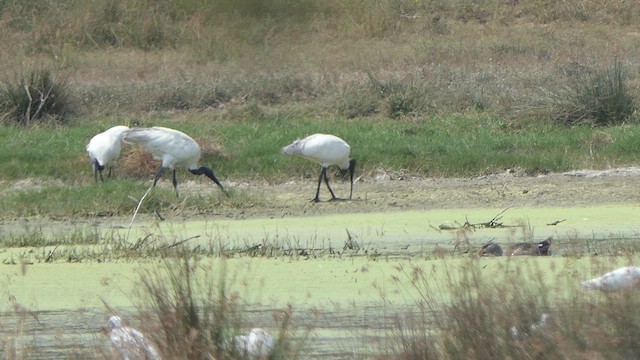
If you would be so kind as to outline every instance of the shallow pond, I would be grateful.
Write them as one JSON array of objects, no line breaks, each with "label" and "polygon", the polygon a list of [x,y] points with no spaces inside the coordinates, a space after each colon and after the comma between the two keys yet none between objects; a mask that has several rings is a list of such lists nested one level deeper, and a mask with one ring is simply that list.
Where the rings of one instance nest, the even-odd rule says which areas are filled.
[{"label": "shallow pond", "polygon": [[[492,229],[440,230],[439,226],[458,227],[466,221],[477,224],[490,221],[504,210],[483,208],[251,219],[216,219],[192,221],[153,222],[138,218],[129,230],[127,221],[96,224],[93,229],[99,233],[117,232],[131,241],[153,234],[166,244],[187,239],[190,247],[218,244],[227,248],[244,248],[259,244],[277,244],[283,247],[311,250],[336,249],[335,253],[322,252],[323,256],[296,254],[272,258],[241,256],[225,260],[218,258],[201,260],[211,263],[212,271],[226,271],[235,282],[232,287],[252,310],[247,312],[247,324],[277,329],[271,313],[292,304],[298,326],[309,325],[314,329],[306,346],[309,358],[353,358],[371,349],[371,341],[385,334],[397,315],[412,310],[419,294],[402,271],[417,266],[427,269],[432,281],[446,283],[445,278],[487,241],[503,244],[520,241],[539,241],[549,236],[554,236],[552,257],[508,259],[484,258],[482,271],[492,276],[506,268],[534,266],[550,269],[545,280],[562,291],[575,291],[580,280],[629,261],[622,257],[594,262],[596,258],[586,257],[592,249],[611,249],[611,243],[635,243],[640,224],[635,220],[640,209],[634,206],[608,206],[564,208],[508,208],[497,221],[505,227]],[[45,249],[4,249],[1,259],[27,259],[23,264],[1,266],[3,296],[11,301],[5,304],[1,330],[6,340],[16,336],[44,358],[84,346],[96,346],[100,339],[96,332],[107,317],[106,305],[124,313],[134,311],[134,291],[139,269],[158,266],[159,260],[129,260],[111,259],[107,262],[66,263],[62,262],[28,264],[31,253]],[[450,251],[461,241],[469,248],[443,259],[434,249],[441,247]],[[359,250],[343,248],[349,236],[359,244]],[[53,225],[42,228],[59,234],[64,225]],[[581,256],[565,257],[579,246]],[[5,228],[1,229],[4,235],[22,230]]]}]

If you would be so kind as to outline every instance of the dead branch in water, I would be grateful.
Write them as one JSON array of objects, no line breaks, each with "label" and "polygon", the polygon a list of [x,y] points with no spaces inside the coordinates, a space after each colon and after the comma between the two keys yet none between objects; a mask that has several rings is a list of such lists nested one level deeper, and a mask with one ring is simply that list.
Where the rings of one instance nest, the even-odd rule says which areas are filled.
[{"label": "dead branch in water", "polygon": [[503,225],[505,224],[499,221],[504,213],[509,210],[513,206],[509,206],[500,212],[489,221],[485,222],[477,223],[470,223],[467,217],[465,217],[465,221],[463,225],[456,221],[457,226],[445,225],[440,225],[436,230],[447,230],[470,229],[495,228],[515,227],[515,225]]},{"label": "dead branch in water", "polygon": [[566,219],[561,219],[563,220],[558,220],[551,223],[546,224],[549,226],[553,226],[557,225],[562,222],[566,221]]}]

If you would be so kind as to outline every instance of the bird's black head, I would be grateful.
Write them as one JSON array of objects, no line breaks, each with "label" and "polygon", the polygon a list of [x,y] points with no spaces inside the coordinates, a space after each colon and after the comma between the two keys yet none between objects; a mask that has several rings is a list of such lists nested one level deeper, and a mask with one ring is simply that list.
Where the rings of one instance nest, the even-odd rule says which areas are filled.
[{"label": "bird's black head", "polygon": [[97,183],[98,176],[98,172],[99,172],[101,180],[104,181],[102,175],[102,171],[104,170],[105,166],[99,164],[98,160],[94,158],[91,158],[90,162],[92,166],[95,180]]},{"label": "bird's black head", "polygon": [[102,171],[104,170],[105,166],[100,164],[98,160],[94,158],[92,158],[90,162],[93,167],[97,170]]},{"label": "bird's black head", "polygon": [[549,255],[550,253],[550,248],[552,240],[552,238],[550,237],[545,240],[537,244],[538,250],[540,255]]}]

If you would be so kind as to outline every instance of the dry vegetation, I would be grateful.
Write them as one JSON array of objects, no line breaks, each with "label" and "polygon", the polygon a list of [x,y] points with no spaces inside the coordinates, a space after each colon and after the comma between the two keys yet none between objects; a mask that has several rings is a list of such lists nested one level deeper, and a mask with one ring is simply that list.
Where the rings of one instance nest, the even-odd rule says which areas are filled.
[{"label": "dry vegetation", "polygon": [[[46,118],[79,123],[117,119],[139,126],[160,115],[188,120],[175,113],[204,113],[207,121],[259,120],[272,113],[287,118],[391,118],[409,123],[453,113],[467,114],[486,113],[505,119],[503,126],[517,132],[524,121],[550,120],[572,125],[586,122],[598,125],[617,125],[636,121],[635,104],[640,99],[638,1],[456,1],[400,0],[331,2],[316,0],[223,0],[212,2],[204,0],[152,1],[148,0],[32,1],[0,1],[0,67],[2,123],[10,122],[13,114],[29,114],[16,122],[29,123],[44,111],[37,99],[52,99],[40,75],[51,75],[55,84],[62,84],[65,96],[64,111],[48,113]],[[400,270],[424,296],[416,302],[421,318],[398,319],[397,333],[379,351],[382,357],[408,359],[573,358],[630,358],[639,351],[637,301],[631,296],[570,297],[557,302],[542,282],[534,281],[522,287],[505,286],[544,273],[532,265],[532,273],[510,272],[498,288],[479,277],[478,263],[472,261],[459,278],[432,285],[421,267]],[[184,338],[159,344],[168,358],[180,358],[181,354],[215,354],[220,358],[230,358],[221,345],[239,321],[222,310],[239,310],[225,291],[224,280],[208,282],[200,299],[190,292],[189,261],[170,265],[164,273],[143,273],[141,295],[147,319],[154,319],[157,341],[178,331]],[[525,330],[544,313],[551,313],[556,321],[550,326],[520,338],[512,336],[511,326]],[[139,170],[144,154],[132,152],[122,162],[124,171],[155,172],[153,166]],[[459,299],[442,308],[430,307],[439,301],[430,287],[446,288]],[[287,343],[287,316],[280,337],[283,348],[278,358],[305,358]],[[208,144],[204,151],[215,155],[224,151]],[[168,312],[174,315],[170,324],[161,317]],[[28,102],[19,96],[27,84]],[[172,284],[162,276],[175,271]],[[207,324],[221,320],[226,323],[211,327]],[[631,309],[626,314],[611,309]]]},{"label": "dry vegetation", "polygon": [[620,65],[631,93],[638,94],[637,60],[640,35],[632,25],[638,21],[634,2],[581,1],[572,3],[500,1],[430,1],[388,0],[376,3],[304,1],[218,1],[210,4],[194,0],[170,2],[109,0],[89,2],[78,1],[2,3],[2,66],[0,77],[10,79],[30,67],[45,67],[68,79],[75,101],[73,107],[77,113],[94,116],[142,115],[153,112],[215,109],[214,117],[257,117],[266,112],[363,117],[375,116],[400,117],[456,112],[493,112],[512,119],[547,118],[566,120],[568,98],[578,85],[597,76],[599,71]]}]

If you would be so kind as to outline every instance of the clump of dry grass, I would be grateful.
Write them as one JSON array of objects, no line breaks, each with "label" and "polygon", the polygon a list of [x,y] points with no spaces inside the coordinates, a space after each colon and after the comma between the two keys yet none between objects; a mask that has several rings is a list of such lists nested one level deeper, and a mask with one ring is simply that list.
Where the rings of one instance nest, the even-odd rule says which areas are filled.
[{"label": "clump of dry grass", "polygon": [[[244,306],[237,294],[231,291],[235,279],[227,274],[223,265],[220,273],[215,273],[213,267],[191,258],[188,252],[177,248],[167,253],[162,267],[141,270],[139,291],[137,295],[139,316],[147,326],[148,332],[165,359],[228,359],[238,358],[230,344],[232,336],[245,332],[243,317]],[[296,359],[304,343],[292,341],[294,327],[290,320],[294,309],[290,308],[273,314],[279,329],[278,334],[273,334],[277,340],[272,356],[278,359]]]},{"label": "clump of dry grass", "polygon": [[27,126],[48,121],[66,121],[71,109],[68,86],[65,77],[56,77],[50,69],[37,69],[35,70],[26,70],[10,79],[3,81],[0,85],[0,123],[17,124]]},{"label": "clump of dry grass", "polygon": [[118,171],[123,174],[130,177],[143,179],[147,178],[152,179],[159,169],[160,165],[160,161],[154,160],[150,153],[139,147],[124,148],[118,161]]},{"label": "clump of dry grass", "polygon": [[[637,334],[640,330],[640,320],[639,301],[633,290],[609,294],[586,292],[578,289],[579,279],[568,280],[557,288],[548,288],[542,280],[546,275],[544,270],[529,262],[516,266],[509,261],[499,266],[502,274],[495,278],[487,278],[478,259],[473,259],[464,265],[458,276],[451,276],[443,283],[434,283],[427,272],[418,266],[399,269],[419,291],[420,297],[417,301],[417,312],[398,317],[398,324],[383,348],[385,354],[393,354],[394,358],[407,359],[478,359],[499,358],[546,359],[586,358],[593,359],[616,358],[624,359],[634,357],[640,347]],[[570,290],[562,290],[562,286],[576,286]],[[442,289],[447,289],[448,294],[442,295]],[[450,297],[449,302],[439,296]],[[566,298],[559,294],[567,291]]]},{"label": "clump of dry grass", "polygon": [[[333,116],[414,118],[454,112],[490,112],[513,119],[554,118],[566,113],[566,108],[549,113],[538,105],[552,94],[558,94],[576,73],[606,68],[617,56],[624,70],[629,95],[636,99],[640,87],[633,61],[638,56],[633,25],[639,17],[631,3],[606,3],[590,0],[568,4],[539,1],[498,3],[490,1],[448,2],[389,0],[368,4],[328,3],[315,0],[296,2],[285,0],[264,4],[250,0],[218,2],[214,5],[188,0],[150,6],[144,2],[106,0],[72,5],[68,2],[13,4],[3,8],[7,21],[1,24],[4,53],[2,74],[17,70],[26,62],[46,62],[59,71],[73,70],[70,80],[79,103],[77,110],[113,114],[155,111],[159,112],[220,110],[235,99],[243,99],[247,105],[268,106],[271,112],[283,110]],[[382,82],[395,83],[395,91],[382,96],[373,92],[367,80],[369,73]]]}]

